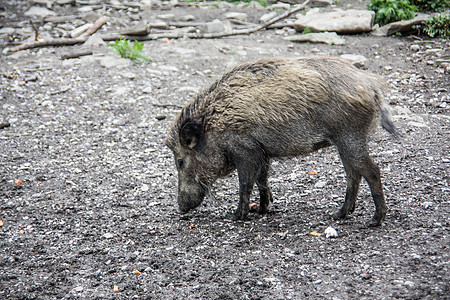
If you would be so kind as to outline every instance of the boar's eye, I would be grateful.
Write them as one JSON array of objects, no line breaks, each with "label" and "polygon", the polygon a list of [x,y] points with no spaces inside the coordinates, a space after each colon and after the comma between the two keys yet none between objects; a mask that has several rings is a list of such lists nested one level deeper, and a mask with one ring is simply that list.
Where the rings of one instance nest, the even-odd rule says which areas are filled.
[{"label": "boar's eye", "polygon": [[177,167],[180,169],[182,169],[184,165],[184,160],[182,159],[177,159]]}]

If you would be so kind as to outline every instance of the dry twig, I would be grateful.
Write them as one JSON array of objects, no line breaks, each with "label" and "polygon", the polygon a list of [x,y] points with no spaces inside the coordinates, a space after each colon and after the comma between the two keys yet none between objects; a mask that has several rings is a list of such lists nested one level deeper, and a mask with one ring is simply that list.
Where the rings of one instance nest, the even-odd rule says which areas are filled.
[{"label": "dry twig", "polygon": [[89,36],[93,34],[107,22],[107,18],[104,16],[96,20],[92,26],[84,33],[80,36],[76,38],[63,38],[47,39],[36,41],[21,44],[21,45],[14,47],[9,50],[12,52],[39,47],[52,46],[72,45],[76,44],[83,43],[89,38]]}]

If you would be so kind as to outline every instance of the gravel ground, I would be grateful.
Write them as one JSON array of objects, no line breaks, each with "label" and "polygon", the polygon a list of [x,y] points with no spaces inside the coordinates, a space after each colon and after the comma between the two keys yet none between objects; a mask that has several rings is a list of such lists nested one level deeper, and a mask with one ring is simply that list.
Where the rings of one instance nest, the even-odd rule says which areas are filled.
[{"label": "gravel ground", "polygon": [[[401,37],[346,36],[347,45],[292,44],[271,29],[247,36],[239,36],[215,40],[162,40],[146,42],[143,52],[154,60],[147,64],[129,63],[117,57],[105,46],[91,48],[94,54],[78,59],[61,60],[61,54],[83,46],[58,47],[27,50],[0,57],[0,123],[11,124],[0,131],[0,299],[102,298],[201,299],[443,299],[450,295],[449,245],[450,75],[435,59],[450,56],[448,41]],[[306,157],[273,161],[270,180],[275,200],[268,216],[251,215],[248,222],[232,222],[227,217],[236,207],[238,201],[236,176],[218,181],[215,186],[215,200],[208,199],[195,211],[183,216],[176,212],[176,172],[171,152],[162,144],[172,120],[194,93],[209,84],[232,65],[262,57],[358,54],[366,56],[368,69],[385,77],[391,90],[388,98],[394,110],[396,123],[405,136],[398,142],[381,129],[374,134],[370,143],[371,154],[381,169],[389,211],[384,224],[376,229],[364,227],[374,210],[367,183],[362,184],[355,213],[344,221],[332,221],[329,216],[342,205],[345,191],[344,171],[336,151],[330,148]],[[215,7],[204,10],[177,7],[170,11],[178,15],[195,14],[197,18],[219,16],[226,10]],[[28,7],[16,6],[17,20],[5,18],[4,26],[16,27],[29,21],[22,14]],[[129,11],[108,11],[111,20],[127,19]],[[327,239],[323,233],[329,225],[337,230],[338,237]],[[237,9],[257,20],[262,12],[246,8]],[[122,24],[112,20],[102,31],[117,28]],[[53,9],[58,13],[74,12],[76,7]],[[112,60],[115,67],[105,64],[106,59]],[[151,14],[167,13],[157,8]],[[9,10],[16,1],[7,1]],[[361,1],[341,1],[345,5]]]}]

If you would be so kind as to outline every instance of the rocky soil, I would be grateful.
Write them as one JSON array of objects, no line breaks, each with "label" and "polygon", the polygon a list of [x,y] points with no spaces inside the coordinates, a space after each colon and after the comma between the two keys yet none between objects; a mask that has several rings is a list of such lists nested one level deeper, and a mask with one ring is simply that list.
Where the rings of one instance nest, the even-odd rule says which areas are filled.
[{"label": "rocky soil", "polygon": [[[343,46],[289,42],[283,38],[294,33],[290,27],[219,39],[162,39],[146,42],[143,51],[154,62],[139,64],[117,57],[105,44],[39,48],[0,55],[0,299],[102,298],[206,299],[445,299],[450,293],[449,257],[450,75],[445,61],[450,57],[450,42],[421,36],[376,37],[366,34],[344,36],[346,42]],[[387,97],[393,108],[394,119],[404,136],[399,142],[380,129],[373,136],[370,145],[372,156],[381,168],[389,212],[383,226],[376,228],[364,227],[374,210],[367,184],[363,181],[355,213],[345,221],[332,221],[330,215],[342,204],[345,191],[344,171],[335,150],[331,148],[306,157],[273,161],[270,181],[276,201],[267,216],[252,215],[246,222],[232,222],[226,216],[235,209],[238,201],[236,176],[218,181],[215,186],[215,200],[209,199],[194,212],[181,216],[176,211],[176,172],[171,153],[162,143],[172,120],[193,95],[235,64],[268,56],[338,55],[354,54],[365,56],[364,67],[385,77],[390,91]],[[109,20],[99,33],[118,32],[143,20],[158,20],[158,15],[173,13],[175,22],[192,15],[197,23],[223,19],[226,12],[246,12],[248,22],[256,23],[268,9],[212,4],[184,6],[156,2],[149,10],[124,1],[105,1],[109,5],[81,0],[75,5],[48,5],[55,16],[75,16],[59,25],[24,15],[33,4],[23,1],[2,1],[0,50],[5,51],[32,36],[31,18],[44,37],[62,37],[87,22],[88,17],[106,15]],[[92,50],[93,54],[74,59],[61,59],[62,54],[82,48]],[[340,8],[364,8],[368,1],[340,1]],[[324,231],[330,226],[337,231],[338,237],[325,238]]]}]

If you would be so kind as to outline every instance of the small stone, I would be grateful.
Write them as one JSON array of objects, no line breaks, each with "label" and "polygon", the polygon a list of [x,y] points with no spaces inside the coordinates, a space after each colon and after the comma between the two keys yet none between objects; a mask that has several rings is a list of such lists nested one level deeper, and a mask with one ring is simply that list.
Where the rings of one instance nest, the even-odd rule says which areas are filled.
[{"label": "small stone", "polygon": [[148,93],[146,94],[152,93],[153,90],[151,86],[149,86],[145,88],[141,91],[144,93]]},{"label": "small stone", "polygon": [[321,7],[328,6],[333,4],[334,0],[313,0],[310,5],[313,6],[317,7]]},{"label": "small stone", "polygon": [[276,11],[281,9],[288,10],[290,9],[290,4],[281,2],[277,2],[279,3],[276,3],[268,7],[267,9],[271,11]]},{"label": "small stone", "polygon": [[416,44],[414,44],[410,46],[410,50],[413,51],[415,51],[416,52],[420,50],[420,46]]},{"label": "small stone", "polygon": [[81,16],[84,21],[89,23],[93,23],[98,19],[100,18],[100,15],[94,12],[87,12]]},{"label": "small stone", "polygon": [[228,20],[224,20],[223,22],[224,26],[224,31],[228,33],[230,33],[233,29],[233,27],[230,21],[231,20],[226,19]]},{"label": "small stone", "polygon": [[134,79],[138,76],[134,73],[130,72],[124,72],[126,73],[122,73],[122,76],[129,79]]},{"label": "small stone", "polygon": [[93,12],[94,8],[93,6],[85,6],[78,8],[78,12],[82,13],[86,13]]},{"label": "small stone", "polygon": [[425,201],[427,202],[423,202],[422,205],[425,209],[431,208],[430,207],[434,204],[430,201]]},{"label": "small stone", "polygon": [[338,235],[337,231],[332,227],[330,226],[326,228],[324,232],[326,236],[326,238],[330,238],[337,237]]},{"label": "small stone", "polygon": [[175,19],[175,14],[162,14],[157,16],[158,18],[159,19],[169,21],[171,21]]},{"label": "small stone", "polygon": [[318,189],[325,187],[327,182],[325,181],[319,181],[315,184],[315,188],[319,188]]},{"label": "small stone", "polygon": [[167,116],[163,115],[157,115],[155,118],[158,120],[163,120],[167,118]]},{"label": "small stone", "polygon": [[205,23],[205,24],[201,26],[201,30],[206,33],[215,33],[224,32],[225,28],[225,26],[223,22],[217,19],[216,19],[211,22]]},{"label": "small stone", "polygon": [[414,260],[421,260],[422,258],[419,254],[413,253],[412,255],[411,253],[411,258]]},{"label": "small stone", "polygon": [[106,45],[106,44],[102,38],[101,39],[101,34],[97,33],[88,38],[87,40],[83,45],[83,47],[97,47]]},{"label": "small stone", "polygon": [[387,71],[391,71],[393,68],[390,66],[384,66],[384,69]]},{"label": "small stone", "polygon": [[233,19],[242,21],[246,21],[248,17],[248,15],[244,13],[234,12],[229,12],[225,14],[225,17],[228,19]]},{"label": "small stone", "polygon": [[51,15],[52,16],[56,14],[54,12],[42,7],[33,6],[23,14],[26,16],[34,16],[42,18],[46,17]]},{"label": "small stone", "polygon": [[342,58],[349,61],[355,66],[358,68],[365,68],[366,66],[367,59],[365,56],[352,54],[345,54],[341,55],[341,59]]},{"label": "small stone", "polygon": [[84,288],[82,287],[84,286],[79,286],[73,289],[75,293],[76,292],[82,292]]},{"label": "small stone", "polygon": [[408,280],[404,282],[404,285],[411,287],[414,287],[415,285],[415,283],[411,281],[408,281]]},{"label": "small stone", "polygon": [[109,239],[113,238],[114,235],[111,233],[107,233],[103,235],[104,238]]},{"label": "small stone", "polygon": [[169,26],[167,22],[160,20],[159,21],[155,21],[151,23],[148,24],[148,28],[151,29],[149,28],[162,29],[167,29]]},{"label": "small stone", "polygon": [[149,33],[149,29],[147,25],[143,23],[142,23],[135,25],[135,26],[124,29],[121,32],[121,34],[126,35],[134,35],[141,36],[146,35]]},{"label": "small stone", "polygon": [[186,22],[193,21],[195,20],[195,16],[191,15],[185,15],[180,17],[180,21]]},{"label": "small stone", "polygon": [[0,34],[13,34],[16,30],[15,28],[9,27],[2,27],[4,28],[0,28]]},{"label": "small stone", "polygon": [[178,72],[179,70],[176,66],[166,65],[162,66],[160,68],[161,71],[175,72]]}]

